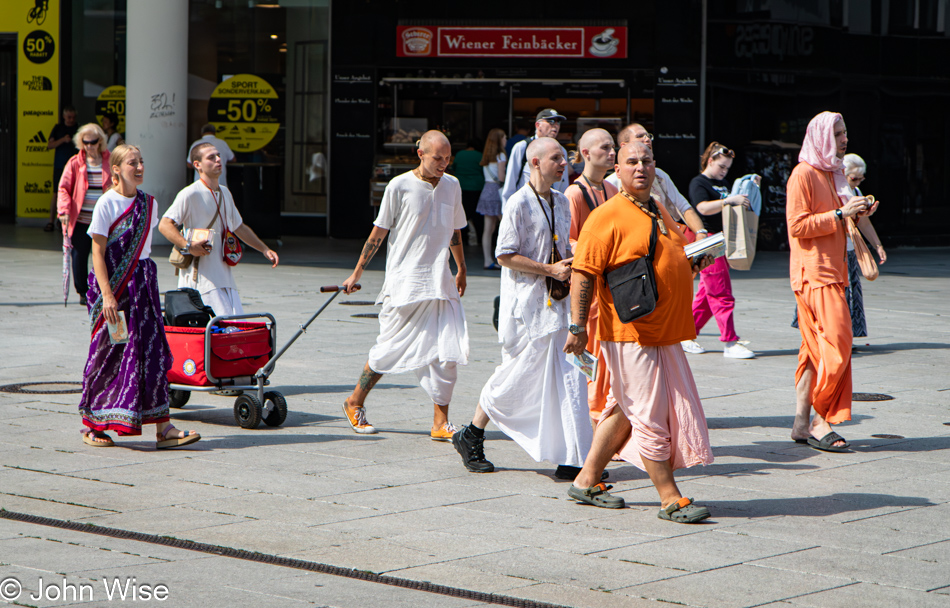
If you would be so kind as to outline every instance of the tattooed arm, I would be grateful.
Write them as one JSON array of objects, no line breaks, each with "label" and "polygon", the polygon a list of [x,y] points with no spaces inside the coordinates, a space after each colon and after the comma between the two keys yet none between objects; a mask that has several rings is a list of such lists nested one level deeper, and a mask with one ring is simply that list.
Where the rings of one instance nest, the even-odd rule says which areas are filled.
[{"label": "tattooed arm", "polygon": [[355,269],[348,279],[342,285],[344,291],[347,295],[354,292],[358,289],[355,286],[362,274],[388,235],[389,230],[378,226],[374,226],[372,231],[364,246],[358,263]]},{"label": "tattooed arm", "polygon": [[580,271],[573,271],[571,278],[571,315],[572,323],[581,326],[584,330],[576,335],[570,333],[563,349],[566,354],[581,354],[587,345],[588,339],[586,328],[590,306],[594,295],[595,279]]},{"label": "tattooed arm", "polygon": [[455,261],[458,269],[456,276],[456,284],[460,297],[463,296],[467,285],[467,269],[460,230],[455,230],[450,245],[450,250]]}]

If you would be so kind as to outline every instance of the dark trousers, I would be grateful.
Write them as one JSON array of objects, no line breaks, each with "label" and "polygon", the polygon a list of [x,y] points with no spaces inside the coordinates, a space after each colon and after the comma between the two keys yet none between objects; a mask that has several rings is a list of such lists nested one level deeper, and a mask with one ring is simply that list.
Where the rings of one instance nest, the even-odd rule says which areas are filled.
[{"label": "dark trousers", "polygon": [[[466,217],[474,226],[476,234],[476,239],[480,246],[484,225],[484,217],[476,212],[477,205],[481,194],[481,190],[476,191],[462,190],[462,202]],[[463,245],[468,245],[468,225],[461,230],[461,234]]]},{"label": "dark trousers", "polygon": [[71,254],[73,279],[75,289],[80,296],[84,297],[88,289],[88,261],[91,251],[92,242],[91,238],[87,233],[90,224],[77,223],[71,238],[72,247]]}]

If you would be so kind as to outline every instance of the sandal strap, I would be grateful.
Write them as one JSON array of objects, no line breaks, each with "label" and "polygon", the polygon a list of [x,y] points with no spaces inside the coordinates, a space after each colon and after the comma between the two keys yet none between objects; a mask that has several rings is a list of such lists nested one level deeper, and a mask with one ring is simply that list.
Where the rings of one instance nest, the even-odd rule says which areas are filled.
[{"label": "sandal strap", "polygon": [[680,499],[664,508],[663,509],[668,515],[672,515],[675,512],[693,503],[691,498],[681,497]]}]

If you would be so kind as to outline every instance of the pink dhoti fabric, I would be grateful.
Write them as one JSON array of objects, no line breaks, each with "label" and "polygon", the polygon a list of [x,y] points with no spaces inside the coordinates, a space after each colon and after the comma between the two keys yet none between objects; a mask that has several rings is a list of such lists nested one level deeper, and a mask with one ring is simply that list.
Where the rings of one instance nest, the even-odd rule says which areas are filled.
[{"label": "pink dhoti fabric", "polygon": [[615,406],[629,419],[632,427],[631,437],[618,453],[622,459],[643,470],[641,457],[659,462],[672,460],[673,470],[701,464],[705,465],[713,462],[706,419],[692,374],[680,344],[664,346],[642,346],[633,342],[611,342],[603,341],[600,346],[612,380],[605,415]]}]

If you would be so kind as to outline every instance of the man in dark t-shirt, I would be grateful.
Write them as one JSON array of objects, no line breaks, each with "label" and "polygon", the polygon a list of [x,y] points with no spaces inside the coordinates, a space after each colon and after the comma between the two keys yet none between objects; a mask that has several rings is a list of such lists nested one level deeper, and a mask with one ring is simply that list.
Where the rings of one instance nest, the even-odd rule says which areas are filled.
[{"label": "man in dark t-shirt", "polygon": [[78,130],[77,114],[74,106],[68,105],[63,109],[62,117],[64,121],[54,126],[48,138],[48,149],[55,150],[54,160],[53,191],[50,209],[50,219],[44,230],[48,232],[53,231],[57,213],[57,198],[59,183],[68,160],[79,151],[74,144],[73,139]]}]

